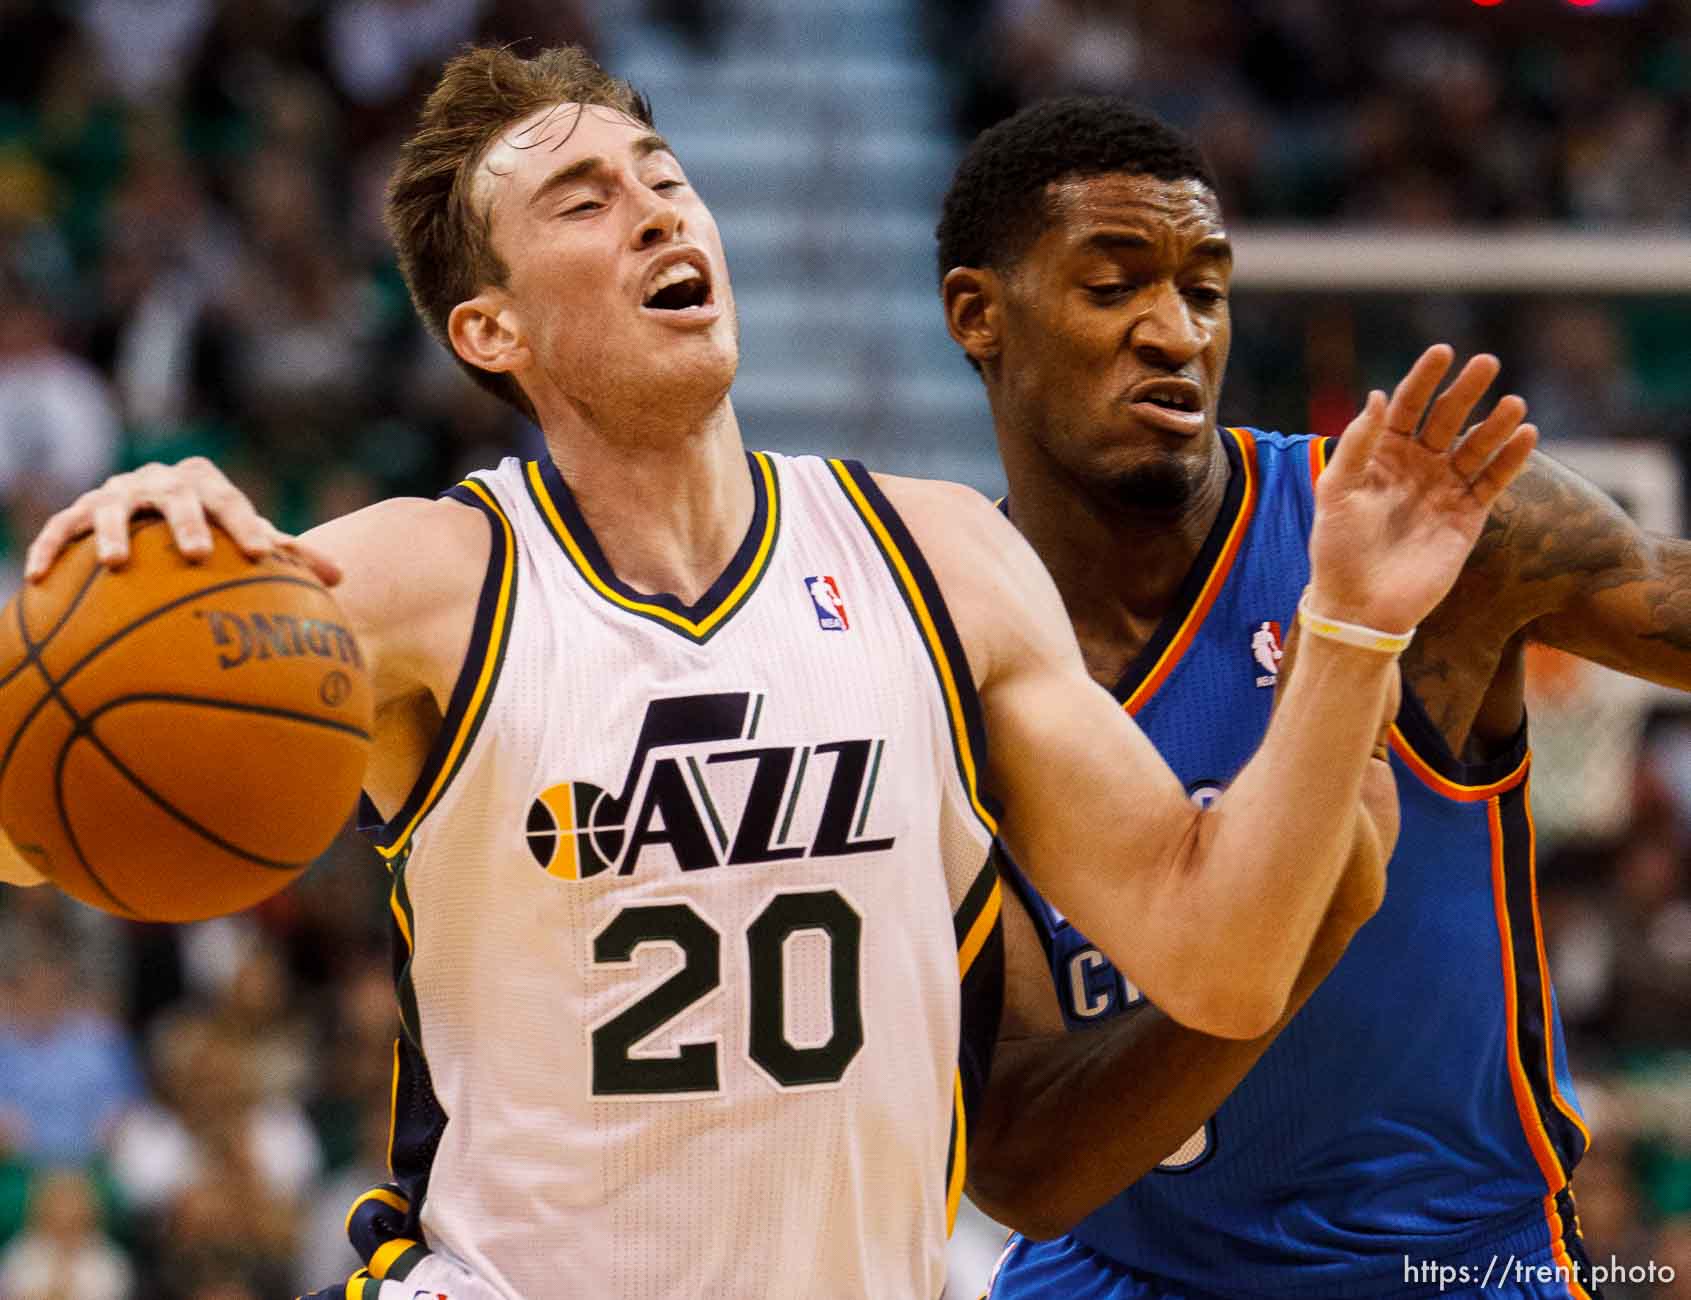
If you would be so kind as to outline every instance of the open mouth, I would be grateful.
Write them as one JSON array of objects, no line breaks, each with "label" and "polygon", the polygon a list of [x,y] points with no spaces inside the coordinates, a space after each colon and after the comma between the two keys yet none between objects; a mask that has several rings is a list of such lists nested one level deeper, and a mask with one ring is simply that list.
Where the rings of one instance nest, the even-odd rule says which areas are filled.
[{"label": "open mouth", "polygon": [[653,310],[675,312],[707,306],[711,300],[711,286],[708,278],[701,269],[689,262],[678,262],[666,268],[655,276],[647,288],[642,305]]},{"label": "open mouth", "polygon": [[1189,413],[1197,412],[1200,408],[1197,394],[1187,387],[1150,388],[1137,396],[1136,400],[1170,411]]}]

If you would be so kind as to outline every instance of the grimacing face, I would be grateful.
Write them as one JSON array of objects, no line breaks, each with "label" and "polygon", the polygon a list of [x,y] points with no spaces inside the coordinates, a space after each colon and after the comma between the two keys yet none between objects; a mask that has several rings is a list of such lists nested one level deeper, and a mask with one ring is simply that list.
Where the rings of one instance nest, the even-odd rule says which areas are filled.
[{"label": "grimacing face", "polygon": [[1005,271],[998,399],[1014,427],[1041,441],[1045,452],[1078,478],[1131,507],[1177,510],[1213,463],[1218,402],[1232,336],[1228,300],[1233,259],[1215,195],[1198,179],[1166,181],[1145,175],[1109,173],[1055,181],[1045,192],[1049,223],[1030,248]]},{"label": "grimacing face", "polygon": [[732,381],[738,360],[737,326],[724,253],[714,220],[665,141],[645,126],[608,107],[563,103],[524,118],[496,139],[479,166],[471,199],[489,215],[493,245],[510,273],[491,299],[522,353],[512,368],[541,410],[561,400],[588,412],[667,397],[724,395]]}]

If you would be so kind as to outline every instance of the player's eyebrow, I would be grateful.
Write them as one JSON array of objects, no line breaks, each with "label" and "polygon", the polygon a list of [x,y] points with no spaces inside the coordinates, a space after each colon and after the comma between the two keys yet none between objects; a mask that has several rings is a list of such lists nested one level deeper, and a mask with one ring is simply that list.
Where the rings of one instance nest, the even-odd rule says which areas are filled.
[{"label": "player's eyebrow", "polygon": [[[571,183],[607,170],[610,165],[605,156],[589,155],[561,168],[548,177],[534,192],[529,201],[530,206],[537,206],[559,190]],[[655,133],[648,133],[634,140],[631,147],[637,162],[659,152],[674,154],[672,148],[663,137]]]},{"label": "player's eyebrow", "polygon": [[[1082,246],[1089,250],[1104,252],[1143,252],[1152,248],[1152,241],[1143,236],[1124,232],[1101,231],[1089,236]],[[1231,264],[1234,258],[1232,245],[1225,235],[1215,234],[1204,237],[1192,249],[1189,255],[1190,259],[1221,262]]]}]

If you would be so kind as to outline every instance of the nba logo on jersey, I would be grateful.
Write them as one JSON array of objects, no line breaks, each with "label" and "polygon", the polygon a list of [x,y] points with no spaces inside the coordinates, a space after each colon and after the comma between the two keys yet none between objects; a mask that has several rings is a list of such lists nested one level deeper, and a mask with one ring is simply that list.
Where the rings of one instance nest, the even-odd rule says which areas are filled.
[{"label": "nba logo on jersey", "polygon": [[1251,635],[1250,649],[1255,662],[1262,671],[1255,677],[1255,686],[1260,687],[1274,687],[1277,682],[1279,668],[1283,655],[1281,627],[1277,621],[1263,621],[1255,625]]},{"label": "nba logo on jersey", "polygon": [[813,602],[819,625],[824,630],[845,631],[850,627],[843,599],[833,576],[807,576],[805,583]]}]

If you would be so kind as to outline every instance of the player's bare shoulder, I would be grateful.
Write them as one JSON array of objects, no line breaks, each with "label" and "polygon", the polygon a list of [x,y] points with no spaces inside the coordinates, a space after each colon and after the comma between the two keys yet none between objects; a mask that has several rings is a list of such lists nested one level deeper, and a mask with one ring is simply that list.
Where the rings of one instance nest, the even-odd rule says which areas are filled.
[{"label": "player's bare shoulder", "polygon": [[875,479],[904,522],[930,566],[963,643],[977,685],[984,685],[994,672],[1016,662],[1025,662],[1030,651],[1040,655],[1078,653],[1061,601],[1042,562],[1011,523],[984,495],[956,482],[876,474]]},{"label": "player's bare shoulder", "polygon": [[345,575],[335,594],[375,666],[378,707],[388,700],[427,691],[442,700],[449,694],[470,635],[475,607],[491,555],[492,541],[487,519],[477,510],[451,499],[391,498],[314,528],[305,538],[341,563]]}]

